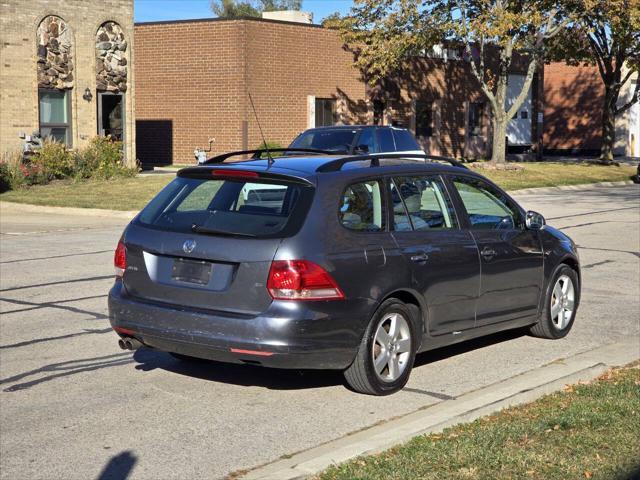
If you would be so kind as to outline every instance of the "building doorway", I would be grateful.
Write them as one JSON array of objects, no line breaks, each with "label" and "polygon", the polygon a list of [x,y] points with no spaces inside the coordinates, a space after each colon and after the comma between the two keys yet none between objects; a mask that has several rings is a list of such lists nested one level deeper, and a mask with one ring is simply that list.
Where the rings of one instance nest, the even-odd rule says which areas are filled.
[{"label": "building doorway", "polygon": [[124,141],[124,122],[125,118],[124,99],[124,95],[120,93],[102,92],[98,92],[98,134],[102,136],[111,136],[112,139],[118,141]]}]

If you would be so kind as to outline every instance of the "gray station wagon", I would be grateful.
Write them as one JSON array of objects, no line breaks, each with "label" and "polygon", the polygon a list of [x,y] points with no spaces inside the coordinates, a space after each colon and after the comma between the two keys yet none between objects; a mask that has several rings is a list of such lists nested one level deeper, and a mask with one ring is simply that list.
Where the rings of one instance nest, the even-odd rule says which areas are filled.
[{"label": "gray station wagon", "polygon": [[134,349],[145,346],[171,353],[181,359],[199,358],[291,369],[343,369],[347,384],[356,391],[376,395],[391,394],[406,385],[417,353],[507,329],[526,328],[535,336],[552,339],[564,337],[572,327],[580,298],[580,271],[576,246],[569,237],[547,225],[540,214],[525,211],[499,187],[455,161],[422,155],[331,155],[314,151],[223,164],[232,153],[210,159],[207,165],[185,168],[129,223],[115,253],[116,280],[109,294],[109,317],[122,349]]}]

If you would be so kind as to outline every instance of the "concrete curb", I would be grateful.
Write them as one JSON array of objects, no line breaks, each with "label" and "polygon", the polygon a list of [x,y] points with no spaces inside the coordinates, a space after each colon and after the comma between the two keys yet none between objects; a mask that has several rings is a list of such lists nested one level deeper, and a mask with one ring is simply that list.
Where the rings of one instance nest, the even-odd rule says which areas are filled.
[{"label": "concrete curb", "polygon": [[633,185],[634,181],[628,180],[627,181],[609,182],[601,182],[585,184],[571,185],[551,187],[542,187],[528,188],[513,190],[508,190],[508,194],[540,194],[557,192],[568,191],[572,191],[589,190],[594,188],[611,187],[629,185]]},{"label": "concrete curb", "polygon": [[27,204],[12,202],[0,201],[0,211],[5,212],[9,210],[17,210],[29,213],[44,213],[77,216],[106,217],[128,219],[132,219],[139,211],[123,211],[102,209],[86,208],[64,207],[46,206]]},{"label": "concrete curb", "polygon": [[239,478],[249,480],[282,480],[303,479],[319,473],[331,465],[341,463],[359,456],[375,454],[407,441],[416,436],[440,431],[449,426],[473,420],[513,405],[530,402],[546,394],[559,390],[565,385],[593,379],[612,367],[625,365],[640,358],[640,349],[636,338],[600,347],[566,359],[562,359],[514,377],[463,395],[453,400],[447,400],[409,414],[381,425],[366,429],[294,455],[289,458],[261,466],[247,472]]}]

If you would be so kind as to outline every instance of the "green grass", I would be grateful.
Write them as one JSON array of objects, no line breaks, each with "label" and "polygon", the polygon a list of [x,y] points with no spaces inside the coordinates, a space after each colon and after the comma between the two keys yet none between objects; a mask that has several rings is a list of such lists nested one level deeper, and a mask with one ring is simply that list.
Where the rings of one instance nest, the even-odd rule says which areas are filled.
[{"label": "green grass", "polygon": [[342,465],[331,468],[319,476],[316,480],[367,479],[420,479],[424,480],[481,479],[525,479],[560,480],[588,478],[602,480],[628,479],[640,474],[640,362],[632,366],[608,372],[594,382],[566,387],[563,391],[546,396],[532,403],[512,408],[470,423],[448,428],[441,433],[418,437],[407,443],[376,456],[362,457]]},{"label": "green grass", "polygon": [[[167,183],[172,179],[172,175],[152,175],[143,177],[114,179],[106,181],[66,182],[60,181],[45,185],[18,189],[0,194],[0,200],[40,205],[89,208],[98,208],[118,210],[139,210]],[[477,169],[481,173],[508,190],[533,187],[583,184],[595,182],[629,180],[635,172],[635,167],[626,166],[622,167],[578,164],[545,163],[523,163],[524,170],[512,171]]]},{"label": "green grass", "polygon": [[636,167],[626,166],[612,166],[566,163],[539,162],[541,163],[520,163],[524,170],[502,170],[474,169],[507,190],[513,190],[525,188],[584,184],[597,182],[630,180],[632,176],[636,171]]},{"label": "green grass", "polygon": [[158,191],[175,177],[171,175],[151,175],[153,176],[114,179],[106,181],[80,181],[76,182],[58,181],[45,185],[34,186],[13,190],[0,194],[0,200],[38,205],[69,207],[94,208],[117,210],[141,210]]}]

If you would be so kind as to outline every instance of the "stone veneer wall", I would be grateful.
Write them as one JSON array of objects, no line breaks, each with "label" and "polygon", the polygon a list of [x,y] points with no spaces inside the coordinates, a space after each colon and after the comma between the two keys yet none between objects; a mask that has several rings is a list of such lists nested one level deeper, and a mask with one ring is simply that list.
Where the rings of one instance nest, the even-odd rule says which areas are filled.
[{"label": "stone veneer wall", "polygon": [[37,29],[37,68],[38,86],[44,88],[69,89],[74,87],[73,65],[73,37],[71,29],[61,18],[51,15],[44,18]]},{"label": "stone veneer wall", "polygon": [[127,60],[125,56],[127,45],[124,34],[120,26],[114,22],[107,22],[98,29],[96,39],[96,49],[97,53],[96,64],[96,88],[101,91],[124,92],[127,90]]},{"label": "stone veneer wall", "polygon": [[[73,80],[73,87],[67,90],[70,95],[72,148],[82,148],[98,133],[96,47],[97,31],[109,22],[117,24],[122,31],[127,44],[126,50],[117,51],[126,60],[127,76],[126,81],[124,135],[124,145],[127,161],[135,163],[135,104],[136,100],[135,41],[133,30],[133,0],[0,0],[0,153],[20,150],[24,145],[19,135],[38,131],[38,67],[38,29],[46,17],[53,16],[65,22],[72,39],[71,57]],[[82,97],[87,89],[94,95],[90,102]]]}]

